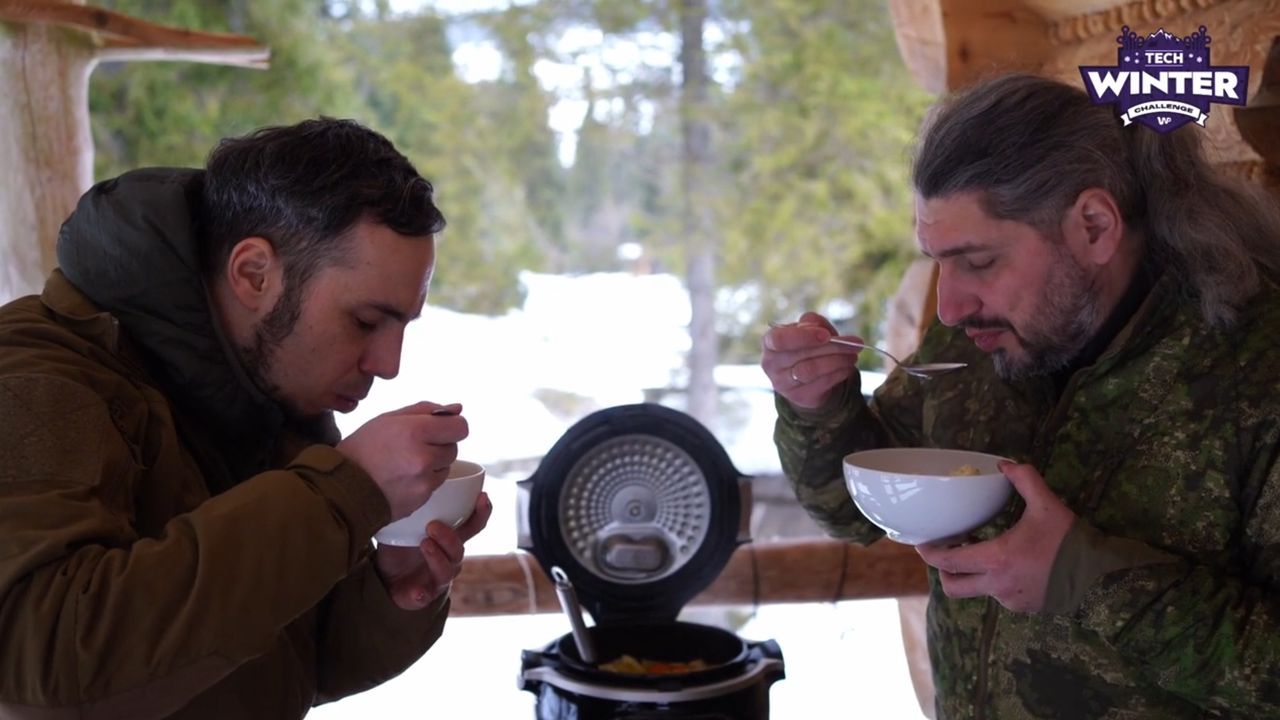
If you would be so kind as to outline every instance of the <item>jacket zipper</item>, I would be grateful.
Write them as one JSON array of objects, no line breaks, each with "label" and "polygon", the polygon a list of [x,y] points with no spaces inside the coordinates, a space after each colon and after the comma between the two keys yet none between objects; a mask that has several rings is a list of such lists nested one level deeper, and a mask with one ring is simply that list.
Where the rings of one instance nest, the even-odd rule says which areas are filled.
[{"label": "jacket zipper", "polygon": [[[975,720],[985,720],[986,714],[989,677],[989,665],[998,615],[998,603],[988,596],[984,613],[979,649],[977,675],[975,686],[974,716]],[[1084,368],[1073,374],[1053,408],[1034,439],[1030,461],[1038,468],[1042,468],[1052,446],[1046,441],[1061,424],[1066,415],[1066,411]],[[1044,387],[1049,388],[1050,384],[1046,383]]]}]

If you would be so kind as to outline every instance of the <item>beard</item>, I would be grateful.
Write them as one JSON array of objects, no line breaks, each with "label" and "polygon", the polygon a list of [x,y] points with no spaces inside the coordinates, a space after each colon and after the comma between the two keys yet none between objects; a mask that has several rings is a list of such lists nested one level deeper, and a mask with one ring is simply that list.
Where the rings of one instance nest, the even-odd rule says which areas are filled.
[{"label": "beard", "polygon": [[254,328],[250,344],[238,348],[241,363],[250,379],[260,391],[283,408],[288,415],[296,417],[300,415],[299,409],[284,396],[278,383],[272,379],[273,367],[280,345],[293,331],[300,316],[301,295],[300,288],[286,289],[277,303]]},{"label": "beard", "polygon": [[1005,318],[966,320],[961,326],[979,329],[1002,329],[1011,332],[1023,350],[1023,356],[1019,357],[1002,348],[994,351],[992,357],[996,372],[1003,380],[1012,381],[1051,374],[1069,366],[1097,331],[1101,321],[1094,278],[1078,265],[1065,248],[1060,247],[1056,254],[1055,271],[1048,278],[1035,304],[1026,328],[1020,332]]}]

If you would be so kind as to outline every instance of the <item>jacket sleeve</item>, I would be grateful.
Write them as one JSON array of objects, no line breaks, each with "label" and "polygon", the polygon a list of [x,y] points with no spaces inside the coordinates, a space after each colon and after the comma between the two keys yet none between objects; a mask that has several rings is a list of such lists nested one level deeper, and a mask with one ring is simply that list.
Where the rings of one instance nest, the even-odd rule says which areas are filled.
[{"label": "jacket sleeve", "polygon": [[422,656],[442,634],[450,606],[448,592],[422,610],[406,611],[395,604],[370,559],[366,559],[332,591],[322,607],[318,653],[318,704],[329,702],[370,689],[401,673]]},{"label": "jacket sleeve", "polygon": [[[177,482],[144,471],[125,437],[115,427],[105,400],[68,376],[10,375],[0,378],[0,639],[0,701],[19,705],[82,708],[77,716],[163,717],[243,663],[267,651],[284,626],[314,606],[368,554],[371,534],[389,519],[389,510],[371,479],[332,448],[313,445],[286,468],[257,475],[170,521],[158,537],[139,537],[131,523],[131,489],[139,482]],[[146,709],[121,705],[144,696]]]},{"label": "jacket sleeve", "polygon": [[[1243,548],[1229,567],[1204,565],[1156,550],[1133,540],[1109,536],[1088,528],[1073,527],[1079,557],[1090,558],[1084,565],[1105,568],[1108,557],[1119,567],[1087,583],[1072,617],[1084,627],[1097,633],[1134,663],[1152,682],[1206,710],[1241,717],[1280,717],[1280,596],[1280,465],[1274,464],[1274,447],[1260,455],[1258,468],[1241,483],[1243,503],[1248,509],[1240,542]],[[1061,574],[1055,561],[1054,575]]]},{"label": "jacket sleeve", "polygon": [[896,370],[877,391],[874,403],[869,405],[862,395],[859,375],[835,389],[823,407],[810,411],[797,409],[781,396],[774,396],[778,416],[774,437],[782,467],[801,505],[820,527],[831,536],[866,544],[883,537],[884,532],[865,519],[853,503],[843,478],[843,457],[853,451],[918,442],[920,400],[902,372]]}]

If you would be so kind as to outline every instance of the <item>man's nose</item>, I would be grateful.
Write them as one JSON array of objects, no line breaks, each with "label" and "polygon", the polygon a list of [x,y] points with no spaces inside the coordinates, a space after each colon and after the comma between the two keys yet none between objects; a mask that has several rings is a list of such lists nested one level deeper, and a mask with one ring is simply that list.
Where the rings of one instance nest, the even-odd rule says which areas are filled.
[{"label": "man's nose", "polygon": [[362,357],[360,370],[365,373],[384,379],[392,379],[398,375],[400,366],[403,337],[403,332],[387,333],[375,338],[371,345],[367,347]]},{"label": "man's nose", "polygon": [[963,288],[962,284],[955,281],[945,269],[939,272],[937,283],[937,312],[939,320],[945,325],[953,327],[961,323],[964,319],[977,313],[980,308],[980,303],[977,296]]}]

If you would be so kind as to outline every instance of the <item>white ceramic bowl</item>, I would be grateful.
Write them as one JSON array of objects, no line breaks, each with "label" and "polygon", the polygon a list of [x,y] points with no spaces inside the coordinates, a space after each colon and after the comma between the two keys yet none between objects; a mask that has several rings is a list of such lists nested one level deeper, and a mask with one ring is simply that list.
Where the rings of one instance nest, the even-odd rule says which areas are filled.
[{"label": "white ceramic bowl", "polygon": [[439,520],[455,527],[463,522],[471,515],[483,486],[485,468],[477,463],[458,460],[451,465],[448,477],[442,485],[436,489],[424,504],[408,516],[385,526],[374,537],[379,544],[401,546],[418,546],[424,538],[426,525],[433,520]]},{"label": "white ceramic bowl", "polygon": [[[888,448],[851,453],[844,458],[843,467],[846,485],[856,506],[869,520],[884,530],[890,539],[909,545],[941,543],[960,538],[984,524],[1002,509],[1011,494],[1012,486],[996,467],[1001,457],[980,452],[927,448]],[[978,474],[958,475],[965,467],[977,470]]]}]

